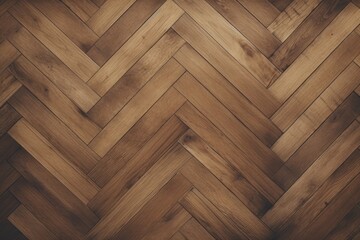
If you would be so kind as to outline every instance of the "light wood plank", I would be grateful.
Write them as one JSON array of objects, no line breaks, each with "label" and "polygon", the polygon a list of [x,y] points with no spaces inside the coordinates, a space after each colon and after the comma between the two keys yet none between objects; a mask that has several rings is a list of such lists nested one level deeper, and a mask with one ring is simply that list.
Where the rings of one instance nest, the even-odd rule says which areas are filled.
[{"label": "light wood plank", "polygon": [[90,80],[89,83],[90,87],[96,91],[99,95],[103,96],[131,67],[159,38],[172,26],[183,13],[183,12],[176,4],[171,1],[168,1],[162,5],[158,11],[152,15],[149,19],[109,60]]},{"label": "light wood plank", "polygon": [[76,74],[79,77],[85,82],[89,80],[90,78],[99,68],[96,63],[95,63],[83,52],[62,32],[39,11],[33,6],[24,0],[19,0],[17,4],[11,8],[10,13],[20,22],[33,34]]},{"label": "light wood plank", "polygon": [[360,9],[355,6],[354,4],[350,3],[332,22],[312,43],[282,75],[277,80],[269,89],[276,97],[279,101],[283,102],[290,97],[293,93],[312,73],[331,53],[359,24],[360,13]]},{"label": "light wood plank", "polygon": [[34,129],[29,124],[29,123],[22,119],[10,129],[9,134],[40,163],[50,172],[83,202],[86,204],[98,191],[97,187],[85,175],[81,173],[67,162],[59,153],[55,151],[53,146]]}]

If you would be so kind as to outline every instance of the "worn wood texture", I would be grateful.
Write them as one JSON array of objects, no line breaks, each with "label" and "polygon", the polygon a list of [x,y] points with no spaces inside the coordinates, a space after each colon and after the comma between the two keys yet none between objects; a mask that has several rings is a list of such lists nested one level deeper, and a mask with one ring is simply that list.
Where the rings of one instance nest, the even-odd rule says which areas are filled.
[{"label": "worn wood texture", "polygon": [[40,0],[0,0],[0,239],[151,240],[228,240],[243,239],[284,240],[357,239],[360,235],[360,14],[359,0]]}]

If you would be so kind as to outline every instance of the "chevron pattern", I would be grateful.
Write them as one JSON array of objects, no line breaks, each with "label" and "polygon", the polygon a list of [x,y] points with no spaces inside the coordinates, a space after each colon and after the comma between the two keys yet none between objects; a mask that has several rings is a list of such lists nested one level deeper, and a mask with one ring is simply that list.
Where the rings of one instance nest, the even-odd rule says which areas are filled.
[{"label": "chevron pattern", "polygon": [[360,239],[360,7],[359,0],[81,0],[0,0],[0,239],[69,240],[75,239],[104,240],[195,240],[276,239],[321,240]]}]

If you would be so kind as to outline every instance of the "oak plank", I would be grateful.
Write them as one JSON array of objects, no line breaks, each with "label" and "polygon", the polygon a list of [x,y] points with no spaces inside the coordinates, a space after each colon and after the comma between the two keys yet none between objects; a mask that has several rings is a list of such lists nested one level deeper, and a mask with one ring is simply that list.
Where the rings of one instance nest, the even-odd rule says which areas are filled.
[{"label": "oak plank", "polygon": [[265,197],[273,204],[283,193],[283,190],[279,187],[255,164],[247,158],[245,156],[243,152],[234,144],[218,129],[189,103],[185,103],[177,112],[176,115],[208,144],[226,160],[232,163],[236,169],[238,171]]},{"label": "oak plank", "polygon": [[337,0],[332,0],[328,1],[322,1],[314,10],[303,22],[300,26],[296,28],[293,32],[274,53],[269,60],[281,70],[286,70],[296,59],[311,43],[318,35],[345,7],[350,1],[350,0],[341,1]]},{"label": "oak plank", "polygon": [[296,120],[329,85],[342,73],[360,52],[360,47],[358,43],[360,40],[360,36],[354,33],[351,33],[318,68],[279,109],[271,118],[271,119],[278,127],[284,131],[290,127]]},{"label": "oak plank", "polygon": [[298,210],[311,196],[325,181],[351,154],[360,145],[360,138],[359,123],[355,120],[318,159],[308,169],[275,204],[264,216],[262,219],[268,226],[277,231],[294,213],[294,211]]},{"label": "oak plank", "polygon": [[331,202],[356,176],[360,171],[360,162],[358,161],[360,157],[360,150],[355,150],[343,164],[337,169],[315,193],[286,223],[286,224],[281,227],[281,239],[287,239],[293,236],[301,234],[301,232],[306,231],[306,229],[313,220],[321,213],[323,209],[327,207],[327,203],[331,203]]},{"label": "oak plank", "polygon": [[173,29],[183,38],[211,64],[239,90],[243,94],[268,117],[278,108],[279,103],[263,85],[259,82],[226,51],[207,33],[193,20],[188,15],[184,15],[173,25]]},{"label": "oak plank", "polygon": [[294,0],[271,24],[267,29],[271,32],[279,39],[283,42],[287,39],[304,20],[311,12],[322,0]]},{"label": "oak plank", "polygon": [[43,239],[56,240],[61,239],[57,237],[45,226],[26,208],[22,205],[21,204],[9,217],[9,221],[28,238],[31,239]]},{"label": "oak plank", "polygon": [[25,29],[23,27],[9,38],[9,41],[17,47],[22,54],[58,87],[61,91],[84,111],[87,112],[100,98],[91,88],[76,75],[53,54],[33,36]]},{"label": "oak plank", "polygon": [[286,7],[290,5],[293,0],[269,0],[279,11],[283,11],[287,8]]},{"label": "oak plank", "polygon": [[[88,143],[99,133],[101,129],[84,114],[80,108],[79,108],[72,102],[45,76],[29,61],[24,57],[22,56],[14,62],[12,64],[9,68],[12,74],[25,86],[45,105],[59,118],[72,130],[76,133],[76,135],[86,143]],[[37,114],[41,114],[40,110]],[[18,108],[25,106],[18,106]]]},{"label": "oak plank", "polygon": [[7,68],[6,70],[1,73],[0,74],[0,107],[4,105],[8,99],[20,89],[22,85],[20,82],[15,79],[15,78]]},{"label": "oak plank", "polygon": [[328,118],[311,136],[308,140],[303,143],[298,149],[286,162],[284,166],[292,172],[292,178],[281,178],[282,172],[281,168],[275,176],[276,179],[282,179],[277,181],[284,189],[288,189],[295,181],[299,177],[303,174],[306,170],[328,147],[360,114],[360,97],[355,94],[351,94]]},{"label": "oak plank", "polygon": [[89,81],[89,86],[102,96],[129,70],[132,66],[155,42],[159,40],[164,33],[172,26],[183,13],[181,8],[171,1],[167,1],[143,24],[137,32],[133,34],[131,38],[119,49]]},{"label": "oak plank", "polygon": [[164,95],[176,80],[180,77],[183,72],[183,68],[176,67],[176,71],[166,72],[162,71],[155,75],[121,110],[120,112],[116,114],[100,133],[93,139],[89,145],[98,155],[102,157],[128,132],[131,127],[135,125],[138,120]]},{"label": "oak plank", "polygon": [[32,1],[30,2],[37,8],[62,31],[66,34],[67,37],[79,47],[82,51],[87,52],[97,40],[98,36],[80,19],[64,4],[62,2],[55,0],[46,1],[38,0]]},{"label": "oak plank", "polygon": [[[190,190],[192,186],[190,182],[180,174],[177,174],[141,209],[116,235],[116,239],[141,239],[146,236],[148,231],[158,223],[161,219],[177,202],[180,199]],[[166,239],[164,238],[157,238],[160,239]]]},{"label": "oak plank", "polygon": [[86,174],[95,166],[99,159],[99,157],[80,139],[58,118],[28,91],[24,89],[22,89],[11,98],[10,102],[13,107],[17,109],[22,116],[43,136],[68,160]]},{"label": "oak plank", "polygon": [[282,133],[277,127],[242,94],[226,79],[192,48],[189,44],[186,44],[173,56],[190,73],[212,94],[225,106],[267,146],[272,146]]},{"label": "oak plank", "polygon": [[197,160],[193,159],[181,168],[181,172],[194,186],[205,197],[214,205],[218,208],[221,213],[226,216],[226,219],[234,224],[233,227],[237,228],[237,233],[240,231],[249,238],[258,239],[265,239],[269,237],[271,233],[270,229],[253,214],[250,210],[223,185],[220,182],[217,178],[213,175],[200,163]]},{"label": "oak plank", "polygon": [[166,0],[138,0],[133,3],[125,13],[104,33],[94,45],[87,53],[99,66],[102,66],[137,30]]},{"label": "oak plank", "polygon": [[119,201],[137,182],[141,177],[145,175],[148,170],[157,162],[162,155],[168,151],[181,135],[185,132],[186,128],[182,123],[175,118],[171,118],[138,152],[136,155],[124,163],[121,169],[119,169],[109,181],[90,202],[89,205],[98,215],[103,216],[107,214],[111,209],[111,207]]},{"label": "oak plank", "polygon": [[[310,224],[306,231],[302,232],[299,236],[306,238],[312,237],[317,238],[324,238],[340,221],[354,206],[356,206],[360,199],[360,175],[358,175],[341,193],[339,193],[336,197],[324,210],[318,217],[315,221]],[[320,226],[324,226],[326,223],[326,228]]]},{"label": "oak plank", "polygon": [[280,13],[273,5],[266,0],[246,1],[248,0],[236,0],[241,4],[252,14],[266,27],[270,25],[276,18]]},{"label": "oak plank", "polygon": [[65,160],[63,156],[58,153],[51,144],[34,129],[29,124],[29,123],[22,119],[10,129],[9,134],[41,164],[52,174],[80,199],[83,203],[87,204],[88,202],[98,191],[97,187],[89,179],[86,175],[82,173],[72,165]]},{"label": "oak plank", "polygon": [[155,165],[132,187],[112,209],[106,216],[101,219],[98,223],[89,233],[86,237],[93,239],[101,239],[114,237],[117,232],[120,229],[158,192],[192,156],[184,150],[181,146],[177,144],[159,159]]},{"label": "oak plank", "polygon": [[75,229],[84,234],[88,232],[96,223],[98,221],[98,217],[83,203],[67,188],[47,170],[35,159],[29,154],[23,150],[16,152],[9,161],[16,169],[33,187],[37,188],[40,193],[47,198],[50,203],[58,208],[62,211],[63,215],[72,220],[70,222],[77,222],[74,226]]},{"label": "oak plank", "polygon": [[[191,215],[181,206],[177,203],[174,207],[167,212],[157,224],[151,228],[141,240],[147,240],[168,239],[172,239],[171,237],[179,233],[180,228],[191,219]],[[163,230],[166,229],[166,231]]]},{"label": "oak plank", "polygon": [[[5,14],[0,15],[0,42],[2,42],[7,39],[10,35],[15,33],[21,26],[14,17],[7,12],[3,13]],[[15,4],[15,1],[14,2]]]},{"label": "oak plank", "polygon": [[10,158],[19,148],[20,150],[20,145],[12,138],[11,138],[7,133],[0,137],[0,163],[4,162]]},{"label": "oak plank", "polygon": [[236,225],[225,217],[218,209],[197,190],[194,189],[186,195],[180,202],[183,207],[201,224],[209,233],[217,239],[246,239],[246,237],[242,231],[236,227]]},{"label": "oak plank", "polygon": [[205,0],[214,8],[226,19],[240,32],[252,43],[267,57],[269,57],[280,46],[281,42],[266,29],[259,21],[240,4],[235,0],[222,1],[216,0]]},{"label": "oak plank", "polygon": [[5,103],[0,109],[0,136],[2,136],[18,121],[21,117],[17,111],[11,106],[7,103]]},{"label": "oak plank", "polygon": [[[177,91],[171,91],[170,93],[164,95],[128,132],[102,159],[94,168],[89,175],[99,186],[103,187],[139,150],[143,148],[148,141],[154,136],[156,132],[161,136],[162,129],[171,132],[177,129],[187,129],[177,118],[172,116],[183,104],[185,100]],[[179,136],[176,134],[171,135],[174,137]],[[123,151],[123,149],[127,149],[127,151]]]},{"label": "oak plank", "polygon": [[120,1],[114,0],[107,0],[91,17],[87,22],[90,28],[100,36],[105,33],[118,18],[136,1],[134,0],[125,0],[118,2]]},{"label": "oak plank", "polygon": [[53,205],[34,187],[28,183],[23,179],[21,179],[11,186],[11,191],[22,204],[24,206],[44,225],[59,239],[82,239],[82,235],[69,220],[60,209]]},{"label": "oak plank", "polygon": [[10,191],[7,191],[1,194],[0,195],[0,203],[2,207],[1,209],[0,216],[0,222],[2,222],[7,219],[9,215],[17,209],[20,205],[20,203],[14,196]]},{"label": "oak plank", "polygon": [[360,9],[353,4],[351,2],[329,25],[295,61],[276,81],[269,89],[279,101],[283,102],[287,100],[293,93],[313,72],[335,49],[357,26],[360,15]]},{"label": "oak plank", "polygon": [[7,161],[2,161],[4,162],[0,162],[0,194],[2,194],[7,191],[10,186],[21,176]]},{"label": "oak plank", "polygon": [[184,44],[184,40],[171,29],[132,67],[131,67],[127,73],[105,94],[89,112],[89,117],[103,128],[130,100],[148,81],[156,75],[166,74],[167,75],[174,76],[183,72],[182,67],[173,60],[169,60],[174,53]]},{"label": "oak plank", "polygon": [[233,26],[228,22],[204,0],[174,0],[180,6],[211,36],[233,57],[259,81],[265,86],[268,86],[270,82],[271,82],[281,74],[274,66],[252,43]]},{"label": "oak plank", "polygon": [[99,8],[90,0],[60,0],[65,4],[80,18],[85,22],[98,11]]},{"label": "oak plank", "polygon": [[19,0],[18,3],[9,10],[11,14],[44,44],[51,51],[62,61],[80,78],[84,81],[88,81],[93,74],[99,69],[98,65],[95,63],[83,52],[62,32],[47,18],[38,10],[35,7],[25,0]]},{"label": "oak plank", "polygon": [[283,161],[287,161],[290,157],[324,121],[346,98],[360,83],[359,72],[360,68],[352,63],[322,94],[314,101],[311,105],[295,122],[278,140],[273,146],[272,149]]},{"label": "oak plank", "polygon": [[212,237],[196,220],[192,218],[181,228],[180,233],[184,236],[186,240],[212,240],[216,239]]},{"label": "oak plank", "polygon": [[211,122],[222,132],[244,153],[244,157],[250,159],[266,174],[271,176],[281,167],[282,163],[280,159],[267,147],[258,139],[227,109],[214,97],[189,73],[185,73],[175,84],[174,87],[207,118]]},{"label": "oak plank", "polygon": [[9,41],[5,40],[4,41],[0,43],[0,51],[2,55],[2,56],[0,59],[0,70],[1,74],[20,54],[19,52]]}]

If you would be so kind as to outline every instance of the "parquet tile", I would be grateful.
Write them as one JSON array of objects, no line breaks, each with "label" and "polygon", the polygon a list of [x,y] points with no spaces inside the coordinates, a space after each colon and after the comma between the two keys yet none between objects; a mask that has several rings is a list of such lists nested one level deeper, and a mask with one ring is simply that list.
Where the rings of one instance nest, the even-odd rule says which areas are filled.
[{"label": "parquet tile", "polygon": [[0,0],[0,239],[139,240],[236,240],[240,239],[287,240],[347,240],[360,239],[360,4],[357,0],[65,0]]}]

